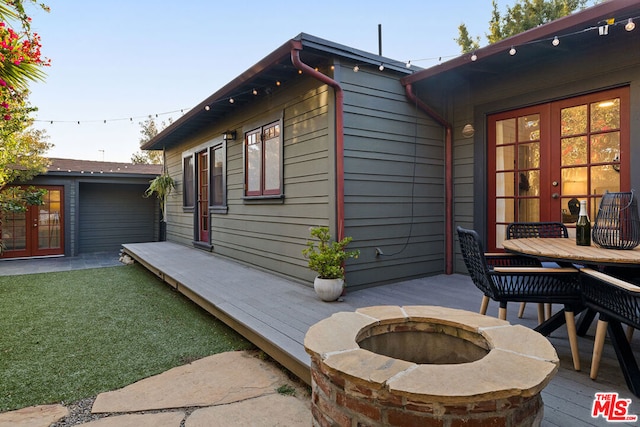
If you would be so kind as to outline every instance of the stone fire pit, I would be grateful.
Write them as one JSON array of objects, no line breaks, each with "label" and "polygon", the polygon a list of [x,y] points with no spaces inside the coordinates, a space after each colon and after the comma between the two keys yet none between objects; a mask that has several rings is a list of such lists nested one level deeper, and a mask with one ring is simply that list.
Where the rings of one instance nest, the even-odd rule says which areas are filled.
[{"label": "stone fire pit", "polygon": [[546,338],[531,329],[491,317],[465,311],[434,306],[379,306],[359,309],[355,312],[337,313],[311,327],[305,336],[305,347],[311,358],[312,392],[312,410],[315,426],[337,425],[342,426],[456,426],[460,425],[525,426],[539,425],[543,417],[543,405],[540,393],[557,371],[559,363],[555,350]]}]

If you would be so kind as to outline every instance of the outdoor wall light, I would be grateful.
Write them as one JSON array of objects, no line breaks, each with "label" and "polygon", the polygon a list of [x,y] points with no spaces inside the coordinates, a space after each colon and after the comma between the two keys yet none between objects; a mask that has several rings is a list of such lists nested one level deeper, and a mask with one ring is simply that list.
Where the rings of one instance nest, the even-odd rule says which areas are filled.
[{"label": "outdoor wall light", "polygon": [[462,135],[466,138],[470,138],[474,136],[475,130],[472,124],[467,124],[463,127],[462,131]]},{"label": "outdoor wall light", "polygon": [[227,141],[232,141],[236,139],[236,131],[225,131],[222,135],[224,140]]}]

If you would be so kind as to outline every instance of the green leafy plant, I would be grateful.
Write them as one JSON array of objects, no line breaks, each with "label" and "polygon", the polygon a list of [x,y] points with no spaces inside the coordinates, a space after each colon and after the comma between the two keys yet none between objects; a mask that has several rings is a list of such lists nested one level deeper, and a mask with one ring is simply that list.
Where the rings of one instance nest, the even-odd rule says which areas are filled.
[{"label": "green leafy plant", "polygon": [[154,179],[150,181],[150,185],[145,192],[145,197],[149,197],[155,193],[160,202],[163,221],[166,221],[165,214],[165,206],[166,198],[171,192],[175,187],[175,183],[173,179],[169,174],[165,173],[158,176]]},{"label": "green leafy plant", "polygon": [[346,251],[345,247],[352,241],[352,237],[346,237],[339,241],[335,241],[331,242],[330,232],[328,227],[313,227],[311,230],[311,236],[319,240],[317,244],[313,241],[307,241],[307,246],[302,252],[303,256],[308,259],[308,265],[310,269],[317,272],[319,277],[323,279],[335,279],[344,278],[344,262],[349,258],[357,258],[360,250]]}]

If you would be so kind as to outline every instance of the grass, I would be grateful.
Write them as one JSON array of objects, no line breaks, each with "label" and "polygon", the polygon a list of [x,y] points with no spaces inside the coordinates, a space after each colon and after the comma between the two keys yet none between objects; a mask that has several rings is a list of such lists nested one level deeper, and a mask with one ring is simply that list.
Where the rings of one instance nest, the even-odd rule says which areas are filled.
[{"label": "grass", "polygon": [[248,341],[190,301],[161,282],[141,266],[131,265],[96,269],[16,276],[0,276],[0,412],[33,405],[60,402],[71,402],[115,389],[205,356],[227,351],[254,348]]}]

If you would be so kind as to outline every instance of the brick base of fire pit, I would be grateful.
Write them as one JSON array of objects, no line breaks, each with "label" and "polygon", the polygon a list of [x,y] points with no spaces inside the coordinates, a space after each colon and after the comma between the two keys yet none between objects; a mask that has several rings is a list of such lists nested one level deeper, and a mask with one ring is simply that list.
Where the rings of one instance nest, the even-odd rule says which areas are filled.
[{"label": "brick base of fire pit", "polygon": [[433,306],[380,306],[360,309],[355,312],[337,313],[311,327],[305,336],[305,349],[311,356],[313,426],[439,426],[444,427],[467,426],[539,426],[543,416],[543,405],[540,393],[557,371],[559,363],[555,350],[546,338],[530,329],[491,317],[465,311]]}]

